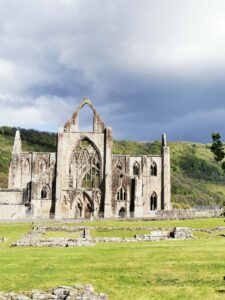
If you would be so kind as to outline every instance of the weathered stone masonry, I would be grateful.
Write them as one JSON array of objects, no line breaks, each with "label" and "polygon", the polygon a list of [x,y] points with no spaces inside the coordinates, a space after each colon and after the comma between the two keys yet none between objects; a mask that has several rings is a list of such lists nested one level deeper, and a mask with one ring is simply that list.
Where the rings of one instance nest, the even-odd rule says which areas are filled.
[{"label": "weathered stone masonry", "polygon": [[[80,104],[70,120],[63,127],[59,129],[56,153],[45,153],[23,152],[19,131],[16,133],[9,173],[8,189],[0,189],[0,219],[16,219],[28,217],[37,218],[46,218],[53,217],[60,219],[111,217],[149,217],[154,211],[171,210],[170,175],[170,153],[165,134],[163,134],[161,155],[147,156],[112,155],[113,140],[111,128],[105,126],[98,113],[89,99],[84,99]],[[88,105],[93,110],[93,132],[79,132],[79,113],[84,105]]]}]

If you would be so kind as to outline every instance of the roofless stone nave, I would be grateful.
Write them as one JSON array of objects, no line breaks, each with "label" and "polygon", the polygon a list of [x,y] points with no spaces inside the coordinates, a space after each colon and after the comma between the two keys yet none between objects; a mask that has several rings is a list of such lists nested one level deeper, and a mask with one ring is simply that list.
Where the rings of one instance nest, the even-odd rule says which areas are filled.
[{"label": "roofless stone nave", "polygon": [[[164,133],[162,137],[161,155],[136,156],[132,155],[112,155],[113,140],[111,128],[105,126],[98,113],[89,99],[84,99],[80,104],[70,120],[58,131],[57,153],[22,152],[21,140],[19,131],[16,133],[9,172],[8,189],[0,189],[0,219],[16,219],[29,217],[34,218],[51,218],[62,219],[110,217],[148,217],[157,210],[171,210],[170,173],[170,154]],[[79,113],[84,105],[88,105],[93,110],[93,132],[80,132],[78,127]]]}]

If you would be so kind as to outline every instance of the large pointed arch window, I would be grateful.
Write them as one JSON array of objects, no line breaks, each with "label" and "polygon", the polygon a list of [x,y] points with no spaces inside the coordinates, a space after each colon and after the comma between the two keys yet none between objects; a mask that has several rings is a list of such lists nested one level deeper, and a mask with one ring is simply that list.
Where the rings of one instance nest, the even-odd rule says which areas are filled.
[{"label": "large pointed arch window", "polygon": [[82,139],[74,150],[70,166],[69,172],[72,177],[73,171],[74,173],[75,171],[78,184],[78,187],[89,188],[98,188],[100,184],[100,173],[101,163],[100,156],[97,150],[93,144],[87,139]]}]

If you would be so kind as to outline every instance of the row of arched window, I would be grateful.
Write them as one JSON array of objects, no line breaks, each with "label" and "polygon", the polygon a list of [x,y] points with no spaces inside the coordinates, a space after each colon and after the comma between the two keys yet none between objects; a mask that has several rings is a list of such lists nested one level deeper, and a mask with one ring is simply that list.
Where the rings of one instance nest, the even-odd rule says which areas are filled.
[{"label": "row of arched window", "polygon": [[[138,162],[135,162],[133,166],[133,175],[136,176],[134,175],[139,176],[140,174],[140,166]],[[157,176],[157,164],[154,162],[153,162],[150,168],[150,175],[153,176]]]},{"label": "row of arched window", "polygon": [[[123,201],[127,200],[127,192],[125,188],[121,187],[117,190],[117,195],[116,197],[118,201]],[[153,192],[150,198],[150,210],[157,210],[157,194],[154,192]]]},{"label": "row of arched window", "polygon": [[[38,171],[39,173],[43,173],[46,172],[47,168],[47,163],[44,159],[40,159],[38,162]],[[22,166],[24,174],[25,173],[29,173],[30,171],[30,161],[29,159],[24,159],[22,162]]]},{"label": "row of arched window", "polygon": [[[150,210],[152,211],[157,210],[157,194],[154,192],[153,192],[150,199]],[[119,214],[118,212],[119,217],[126,217],[126,208],[122,207],[121,209],[120,207]]]}]

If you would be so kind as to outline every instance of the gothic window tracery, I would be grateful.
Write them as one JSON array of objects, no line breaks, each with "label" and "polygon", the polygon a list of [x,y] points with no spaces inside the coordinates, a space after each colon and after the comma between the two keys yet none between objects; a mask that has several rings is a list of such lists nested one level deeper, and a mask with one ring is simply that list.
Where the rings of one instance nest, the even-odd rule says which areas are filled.
[{"label": "gothic window tracery", "polygon": [[120,187],[117,191],[117,199],[118,201],[122,201],[127,200],[127,194],[126,190],[122,187]]},{"label": "gothic window tracery", "polygon": [[101,163],[100,156],[98,152],[92,143],[87,139],[82,139],[75,149],[73,153],[70,168],[70,175],[72,176],[73,173],[76,173],[76,177],[82,188],[99,188],[100,182],[100,175]]},{"label": "gothic window tracery", "polygon": [[151,166],[151,171],[150,169],[151,176],[157,176],[157,165],[154,161]]}]

